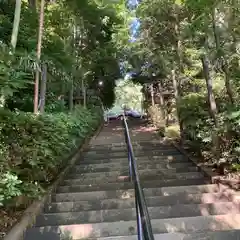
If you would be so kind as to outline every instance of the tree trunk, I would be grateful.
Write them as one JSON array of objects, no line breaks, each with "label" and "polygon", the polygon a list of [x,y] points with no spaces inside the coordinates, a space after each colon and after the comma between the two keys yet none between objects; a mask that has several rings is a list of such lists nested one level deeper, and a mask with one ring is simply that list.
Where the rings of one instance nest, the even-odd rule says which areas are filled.
[{"label": "tree trunk", "polygon": [[234,100],[233,93],[231,86],[230,79],[230,74],[229,69],[224,52],[220,44],[220,38],[218,29],[216,25],[216,19],[217,9],[215,8],[213,8],[212,15],[212,25],[214,36],[216,48],[217,55],[217,59],[221,62],[221,67],[224,73],[225,77],[225,84],[226,92],[231,103],[234,104]]},{"label": "tree trunk", "polygon": [[[232,37],[232,41],[231,50],[233,53],[237,53],[238,37],[238,28],[236,27],[238,20],[238,0],[232,0],[231,3],[230,19],[228,20],[229,24],[229,33],[230,33]],[[238,66],[238,61],[236,61],[237,65],[235,66]]]},{"label": "tree trunk", "polygon": [[86,87],[85,86],[83,76],[82,78],[81,83],[82,87],[81,85],[82,90],[83,102],[84,109],[85,107],[86,109]]},{"label": "tree trunk", "polygon": [[[216,116],[218,112],[217,109],[215,97],[213,91],[213,86],[212,88],[213,83],[212,82],[212,78],[210,77],[209,62],[208,58],[207,58],[206,54],[204,55],[203,55],[201,59],[202,61],[202,65],[205,79],[207,88],[208,99],[209,105],[209,109],[210,115],[212,118],[214,122],[215,127],[217,128],[218,126],[217,116]],[[220,157],[220,140],[216,132],[214,131],[213,130],[212,136],[212,140],[213,150],[212,150],[217,159],[221,158]]]},{"label": "tree trunk", "polygon": [[12,33],[11,40],[11,45],[13,49],[13,51],[15,51],[17,42],[18,34],[19,30],[19,26],[21,13],[21,5],[22,1],[20,0],[16,0],[15,11],[14,16],[14,20]]},{"label": "tree trunk", "polygon": [[72,111],[73,109],[73,91],[74,93],[73,84],[73,78],[70,83],[69,96],[69,110]]},{"label": "tree trunk", "polygon": [[87,106],[87,90],[85,86],[84,88],[84,100],[83,98],[84,102],[83,105],[85,109]]},{"label": "tree trunk", "polygon": [[178,120],[179,124],[181,140],[181,144],[183,143],[185,138],[184,135],[184,127],[183,122],[181,119],[179,109],[178,110],[179,101],[181,94],[180,90],[181,82],[181,77],[184,72],[183,59],[183,47],[182,43],[180,26],[180,22],[178,17],[180,13],[179,9],[177,9],[176,21],[174,26],[176,39],[176,41],[177,39],[175,48],[176,50],[176,55],[178,63],[178,72],[179,70],[178,77],[178,82],[176,79],[176,69],[172,70],[172,77],[174,90],[175,94],[176,106]]},{"label": "tree trunk", "polygon": [[230,78],[230,74],[228,65],[226,61],[224,61],[222,67],[225,74],[225,85],[227,94],[232,105],[233,103],[234,105],[234,96],[231,85]]},{"label": "tree trunk", "polygon": [[174,91],[174,95],[176,103],[176,107],[177,115],[178,120],[180,129],[181,138],[182,142],[184,140],[183,127],[183,123],[181,119],[179,110],[178,108],[180,96],[179,95],[179,88],[176,78],[176,72],[174,68],[171,72],[173,87]]},{"label": "tree trunk", "polygon": [[[72,66],[72,77],[70,82],[69,95],[69,101],[68,106],[69,104],[69,110],[72,111],[74,106],[73,99],[74,101],[73,97],[74,93],[74,85],[76,74],[76,62],[74,62],[74,64]],[[76,61],[76,54],[75,50],[76,46],[76,33],[77,35],[76,22],[74,18],[73,23],[73,28],[72,45],[72,54],[75,58]]]},{"label": "tree trunk", "polygon": [[77,105],[81,104],[81,89],[82,88],[78,87],[74,90],[76,90],[75,103],[75,104],[79,104]]},{"label": "tree trunk", "polygon": [[209,107],[210,114],[213,120],[216,127],[218,126],[217,121],[216,114],[217,116],[217,108],[215,99],[213,91],[212,82],[212,78],[210,76],[209,65],[209,61],[206,55],[207,54],[203,55],[201,59],[202,63],[203,70],[206,83],[209,105],[210,109]]},{"label": "tree trunk", "polygon": [[58,97],[58,100],[60,100],[61,106],[61,111],[64,111],[65,105],[66,88],[66,86],[64,80],[63,81],[60,77],[61,81],[60,80],[61,85],[61,93]]},{"label": "tree trunk", "polygon": [[[38,40],[37,51],[37,55],[38,65],[41,63],[40,62],[41,54],[42,40],[43,32],[44,18],[44,14],[45,0],[41,0],[41,6],[39,20],[39,27]],[[36,70],[35,83],[34,100],[34,113],[36,114],[38,111],[38,104],[39,86],[39,66],[38,66],[37,66]]]},{"label": "tree trunk", "polygon": [[44,64],[42,70],[41,86],[40,91],[40,113],[43,113],[45,108],[46,91],[47,77],[47,66],[48,65]]},{"label": "tree trunk", "polygon": [[216,8],[214,7],[212,11],[212,26],[214,35],[215,43],[218,57],[220,55],[222,55],[221,52],[220,40],[218,30],[216,24]]},{"label": "tree trunk", "polygon": [[28,0],[29,7],[34,10],[36,10],[36,0]]},{"label": "tree trunk", "polygon": [[[14,53],[16,48],[17,42],[18,37],[19,27],[21,12],[21,5],[22,1],[20,0],[16,0],[15,6],[14,19],[12,33],[11,38],[11,42],[12,52]],[[4,107],[6,101],[5,96],[2,90],[1,89],[0,96],[0,107]]]},{"label": "tree trunk", "polygon": [[152,106],[155,106],[154,93],[153,83],[152,85],[151,83],[150,88],[151,100]]},{"label": "tree trunk", "polygon": [[144,105],[145,97],[143,91],[141,91],[142,96],[141,101],[141,110],[142,112],[141,119],[145,113]]},{"label": "tree trunk", "polygon": [[177,59],[178,61],[179,72],[182,73],[184,72],[183,61],[183,53],[182,44],[180,28],[180,23],[178,17],[177,15],[176,20],[174,27],[176,40],[176,47],[175,45]]},{"label": "tree trunk", "polygon": [[161,111],[162,119],[165,119],[165,108],[164,110],[165,106],[164,101],[163,90],[162,83],[160,80],[158,84],[159,96],[160,106],[161,110],[160,108]]}]

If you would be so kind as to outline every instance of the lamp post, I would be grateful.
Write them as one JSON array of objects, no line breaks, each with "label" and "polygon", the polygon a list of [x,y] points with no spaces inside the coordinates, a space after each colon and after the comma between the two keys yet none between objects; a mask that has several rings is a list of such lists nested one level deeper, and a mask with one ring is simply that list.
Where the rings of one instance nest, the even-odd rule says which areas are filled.
[{"label": "lamp post", "polygon": [[108,125],[109,120],[107,114],[105,110],[102,102],[100,96],[100,89],[103,85],[103,81],[101,79],[99,82],[98,80],[98,85],[99,99],[101,101],[101,105],[103,113],[104,123],[105,121],[105,126]]},{"label": "lamp post", "polygon": [[103,85],[103,81],[101,80],[99,80],[97,86],[98,84],[97,90],[98,88],[98,97],[101,103],[103,109],[103,105],[101,99],[101,89]]},{"label": "lamp post", "polygon": [[99,88],[100,87],[103,86],[103,81],[100,80],[98,83]]}]

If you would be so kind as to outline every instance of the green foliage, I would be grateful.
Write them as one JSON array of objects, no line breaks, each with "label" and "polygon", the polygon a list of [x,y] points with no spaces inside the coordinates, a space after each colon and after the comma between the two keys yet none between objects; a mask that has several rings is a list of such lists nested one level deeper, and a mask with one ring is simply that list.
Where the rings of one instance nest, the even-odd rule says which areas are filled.
[{"label": "green foliage", "polygon": [[140,112],[142,111],[142,103],[143,99],[142,90],[142,86],[139,84],[135,84],[129,79],[122,79],[124,80],[119,80],[115,89],[116,100],[115,104],[119,106],[126,106],[127,108],[136,110]]},{"label": "green foliage", "polygon": [[240,170],[240,164],[233,164],[232,167],[232,169],[239,172]]},{"label": "green foliage", "polygon": [[[19,108],[24,111],[29,111],[32,107],[29,106],[29,96],[33,97],[33,85],[29,86],[34,80],[34,75],[36,68],[40,68],[43,63],[47,64],[48,68],[47,85],[47,91],[53,93],[57,99],[60,95],[66,96],[70,89],[70,83],[74,82],[74,91],[81,89],[81,81],[83,80],[86,88],[92,88],[97,89],[99,79],[104,82],[105,89],[102,89],[101,98],[104,105],[111,106],[115,99],[114,92],[115,80],[121,77],[119,63],[124,57],[122,48],[123,44],[122,39],[129,39],[126,29],[127,25],[127,11],[124,0],[117,3],[113,3],[106,1],[85,0],[81,1],[73,0],[69,1],[63,0],[59,0],[50,3],[46,3],[45,11],[42,48],[42,55],[39,63],[36,58],[36,49],[38,34],[38,12],[32,9],[24,0],[22,4],[20,25],[16,50],[13,56],[8,46],[10,42],[12,27],[13,17],[15,5],[13,1],[2,1],[0,4],[0,20],[1,26],[0,37],[1,43],[0,56],[0,66],[1,94],[7,102],[11,102],[11,109]],[[23,88],[27,88],[29,90],[22,92]]]},{"label": "green foliage", "polygon": [[178,107],[180,115],[180,119],[184,122],[185,128],[185,133],[188,138],[194,141],[200,141],[200,139],[204,141],[211,133],[208,131],[206,131],[211,125],[209,121],[209,116],[207,108],[207,96],[203,94],[194,93],[190,93],[182,98],[181,99],[178,104]]},{"label": "green foliage", "polygon": [[[57,174],[66,164],[62,161],[64,156],[82,143],[84,139],[94,131],[101,121],[101,110],[91,106],[91,101],[87,102],[87,108],[78,107],[72,112],[68,112],[66,101],[72,91],[76,97],[82,90],[82,82],[85,89],[92,89],[97,98],[97,104],[111,107],[115,100],[115,80],[121,77],[120,63],[125,57],[123,53],[126,49],[122,49],[123,45],[129,38],[127,26],[128,18],[125,0],[114,3],[107,1],[84,0],[80,1],[76,0],[58,0],[45,3],[41,60],[37,60],[36,53],[38,37],[39,17],[39,4],[35,10],[27,1],[22,1],[20,23],[16,48],[13,52],[10,46],[15,5],[15,1],[0,1],[0,99],[0,122],[0,204],[5,205],[19,197],[24,196],[37,197],[44,187],[53,181]],[[33,111],[34,82],[36,69],[40,70],[40,85],[41,85],[42,65],[47,66],[46,98],[45,114],[35,115],[29,113]],[[103,81],[103,86],[99,89],[99,80]]]},{"label": "green foliage", "polygon": [[163,115],[162,117],[162,111],[161,113],[160,109],[158,105],[153,106],[149,107],[148,111],[149,117],[150,115],[150,119],[153,123],[155,127],[156,126],[159,129],[162,134],[164,133],[165,124],[166,124],[164,117]]},{"label": "green foliage", "polygon": [[[126,60],[129,41],[129,31],[128,26],[131,16],[126,7],[125,0],[114,2],[107,0],[58,0],[54,1],[45,1],[41,53],[40,60],[37,56],[39,28],[40,2],[36,1],[36,7],[29,3],[32,1],[21,1],[20,22],[18,29],[13,28],[15,5],[15,1],[0,1],[0,155],[0,207],[6,209],[20,206],[26,208],[34,197],[38,197],[59,173],[59,171],[69,163],[63,161],[64,157],[83,143],[84,139],[90,135],[102,121],[102,109],[93,106],[103,106],[110,108],[115,100],[115,82],[127,70],[120,68],[122,62]],[[39,115],[32,115],[34,99],[37,74],[39,72],[39,90],[38,103],[40,111]],[[19,30],[14,32],[17,37],[16,48],[13,49],[11,43],[12,29]],[[73,105],[83,103],[84,92],[87,92],[85,109]],[[4,228],[10,224],[4,222]],[[99,81],[104,82],[100,88]],[[11,215],[8,219],[12,225]],[[92,92],[91,97],[88,92]]]},{"label": "green foliage", "polygon": [[180,137],[180,132],[179,125],[171,125],[173,126],[169,126],[165,128],[165,132],[164,133],[165,137],[172,139],[179,139]]},{"label": "green foliage", "polygon": [[[238,169],[240,144],[239,137],[239,124],[240,120],[239,107],[240,100],[239,95],[239,53],[238,48],[240,32],[239,25],[240,1],[188,0],[181,1],[169,0],[145,0],[140,2],[136,10],[136,14],[140,22],[140,27],[137,33],[137,38],[131,49],[132,53],[129,62],[136,73],[133,77],[133,81],[141,84],[154,86],[154,99],[159,100],[164,107],[168,123],[176,124],[170,120],[177,119],[180,127],[180,135],[181,141],[195,147],[194,152],[199,152],[210,162],[214,162],[218,167],[223,163],[228,166],[232,164],[234,169]],[[150,113],[155,126],[159,120],[159,127],[166,135],[166,128],[162,130],[160,107]],[[147,102],[152,102],[150,88],[145,87]],[[156,89],[157,82],[161,82],[162,90]],[[158,98],[162,93],[167,93],[162,98]]]},{"label": "green foliage", "polygon": [[13,198],[14,197],[20,196],[22,193],[21,191],[22,187],[21,188],[22,181],[18,179],[18,176],[13,174],[9,172],[5,172],[7,173],[2,174],[0,178],[0,207],[4,205],[5,202]]},{"label": "green foliage", "polygon": [[0,188],[1,204],[12,198],[23,194],[33,196],[37,194],[36,189],[40,191],[41,187],[44,187],[53,181],[57,174],[62,168],[66,164],[63,160],[64,156],[77,147],[95,130],[101,121],[101,115],[97,109],[87,109],[79,107],[71,113],[60,113],[39,115],[37,116],[29,113],[19,112],[15,113],[2,109],[0,113],[1,151],[1,160],[0,164],[1,168]]},{"label": "green foliage", "polygon": [[0,50],[1,54],[0,63],[0,81],[1,95],[8,97],[12,96],[14,92],[21,90],[21,89],[26,87],[26,85],[32,82],[31,79],[30,68],[26,68],[24,65],[24,54],[18,52],[18,54],[14,56],[10,54],[9,53],[10,49],[6,46],[2,44],[0,44]]}]

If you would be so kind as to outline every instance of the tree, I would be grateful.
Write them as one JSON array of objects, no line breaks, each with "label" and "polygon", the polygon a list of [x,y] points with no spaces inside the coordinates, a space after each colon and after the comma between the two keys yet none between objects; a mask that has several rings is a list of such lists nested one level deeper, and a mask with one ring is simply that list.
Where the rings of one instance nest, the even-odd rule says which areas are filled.
[{"label": "tree", "polygon": [[142,111],[142,100],[143,102],[142,95],[142,86],[139,84],[135,84],[129,79],[123,79],[119,81],[115,89],[116,93],[116,99],[115,104],[118,106],[126,106],[127,108],[136,110],[140,112]]},{"label": "tree", "polygon": [[39,28],[38,37],[37,54],[37,60],[38,60],[36,68],[35,84],[34,99],[34,111],[35,115],[38,111],[39,97],[39,73],[41,53],[42,44],[42,40],[44,28],[44,16],[45,0],[41,0],[41,6],[39,16]]},{"label": "tree", "polygon": [[236,0],[226,1],[186,0],[182,1],[168,0],[144,0],[137,6],[136,13],[140,23],[140,27],[135,37],[136,41],[131,46],[129,62],[132,66],[132,70],[136,73],[133,80],[142,84],[155,85],[160,83],[160,87],[154,88],[154,97],[157,101],[156,106],[161,110],[164,105],[167,114],[160,113],[168,120],[170,114],[173,121],[179,120],[182,143],[189,143],[204,152],[214,148],[218,150],[213,152],[219,165],[222,158],[226,159],[230,162],[235,158],[231,155],[233,150],[233,142],[238,146],[236,142],[236,125],[232,121],[229,125],[229,116],[238,109],[239,95],[237,89],[239,89],[239,55],[236,47],[239,40],[239,28],[237,16],[240,8],[240,2]]},{"label": "tree", "polygon": [[[64,0],[48,1],[42,0],[12,1],[0,1],[0,67],[1,71],[0,78],[1,96],[3,96],[3,103],[0,109],[1,113],[0,129],[1,145],[0,168],[1,172],[0,181],[0,206],[5,210],[0,212],[0,216],[4,225],[15,224],[9,213],[6,221],[2,216],[2,212],[15,211],[18,206],[25,208],[32,199],[43,193],[45,187],[49,185],[66,163],[58,160],[60,156],[64,156],[84,142],[85,138],[90,136],[97,126],[101,125],[102,115],[101,102],[106,107],[111,107],[115,100],[115,81],[123,77],[124,69],[120,68],[126,59],[124,45],[128,40],[128,33],[126,29],[128,13],[123,0],[115,4],[109,0],[100,1],[90,0]],[[103,86],[99,88],[99,81],[103,82]],[[12,189],[5,191],[11,185]],[[41,114],[36,114],[39,110]]]},{"label": "tree", "polygon": [[16,0],[15,11],[14,16],[13,31],[12,29],[11,44],[14,52],[16,47],[18,34],[19,28],[20,19],[21,11],[21,5],[22,1],[20,0]]},{"label": "tree", "polygon": [[[120,72],[120,63],[125,60],[124,50],[121,44],[126,43],[128,35],[127,29],[128,19],[127,10],[123,0],[117,4],[108,2],[82,1],[71,0],[71,1],[60,0],[58,1],[52,1],[44,6],[42,1],[39,9],[36,1],[22,2],[21,25],[22,27],[19,29],[18,40],[14,61],[25,75],[17,75],[19,80],[15,80],[13,85],[11,80],[6,82],[9,90],[5,90],[6,100],[11,106],[11,109],[18,108],[28,111],[33,106],[35,113],[41,104],[41,101],[38,96],[40,81],[40,72],[43,66],[47,65],[47,75],[48,83],[46,87],[46,111],[49,105],[64,105],[63,102],[68,102],[69,106],[73,101],[68,99],[71,94],[73,99],[77,98],[76,93],[80,93],[78,98],[82,98],[86,95],[85,99],[82,103],[87,105],[88,93],[92,87],[95,92],[98,92],[98,82],[101,78],[105,83],[100,90],[103,103],[109,106],[113,104],[115,98],[114,94],[115,80],[121,77],[124,72]],[[3,44],[9,45],[9,38],[12,29],[11,20],[13,17],[13,12],[14,2],[1,2],[1,15],[3,20],[0,35]],[[35,93],[33,102],[32,82],[35,71]],[[39,23],[43,24],[43,12],[44,14],[44,23],[43,36],[37,31],[42,31]],[[74,28],[76,29],[74,41]],[[12,65],[7,67],[12,70]],[[5,59],[3,63],[9,63]],[[22,88],[27,89],[22,92]],[[37,53],[34,52],[37,47]],[[13,94],[13,98],[9,96]],[[6,92],[11,92],[10,95]]]}]

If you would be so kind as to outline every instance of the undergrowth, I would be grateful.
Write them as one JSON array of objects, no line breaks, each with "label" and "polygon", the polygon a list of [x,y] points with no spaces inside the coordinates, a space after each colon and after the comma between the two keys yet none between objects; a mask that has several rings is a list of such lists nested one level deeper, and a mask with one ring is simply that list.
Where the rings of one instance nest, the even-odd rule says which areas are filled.
[{"label": "undergrowth", "polygon": [[66,156],[84,142],[85,138],[92,134],[99,125],[101,121],[100,109],[87,109],[79,107],[70,113],[63,113],[36,115],[30,113],[20,112],[13,112],[1,109],[0,112],[0,161],[0,206],[5,207],[20,205],[16,202],[21,202],[22,197],[30,199],[38,197],[44,190],[55,178],[59,172],[67,163],[63,161]]},{"label": "undergrowth", "polygon": [[[240,153],[240,131],[239,127],[240,119],[240,111],[239,106],[235,105],[222,107],[217,116],[218,126],[214,126],[213,121],[209,115],[207,101],[207,97],[205,94],[197,93],[191,93],[181,98],[178,107],[180,120],[183,122],[183,132],[180,134],[179,124],[176,122],[168,126],[166,125],[166,121],[162,116],[158,106],[149,107],[150,119],[155,126],[159,129],[160,136],[172,139],[173,140],[181,140],[181,143],[188,146],[189,150],[196,156],[197,156],[208,165],[216,169],[221,174],[225,174],[231,172],[240,172],[240,163],[239,159]],[[224,105],[219,101],[219,108]]]}]

